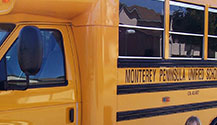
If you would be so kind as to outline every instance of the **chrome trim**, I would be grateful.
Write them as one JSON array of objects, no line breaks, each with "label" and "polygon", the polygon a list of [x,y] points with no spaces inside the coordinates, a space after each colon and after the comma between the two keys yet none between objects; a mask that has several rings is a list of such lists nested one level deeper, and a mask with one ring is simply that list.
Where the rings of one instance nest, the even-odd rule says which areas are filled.
[{"label": "chrome trim", "polygon": [[217,9],[209,8],[208,9],[209,12],[217,13]]},{"label": "chrome trim", "polygon": [[165,29],[163,28],[148,27],[137,26],[129,25],[125,25],[119,24],[119,27],[132,28],[141,29],[152,30],[156,30],[163,31]]},{"label": "chrome trim", "polygon": [[207,60],[210,60],[217,61],[217,58],[207,58]]},{"label": "chrome trim", "polygon": [[177,57],[169,57],[169,59],[175,60],[173,59],[180,60],[202,60],[202,58],[187,58],[179,57],[181,58]]},{"label": "chrome trim", "polygon": [[123,59],[162,59],[162,57],[141,57],[127,56],[118,56],[118,58]]},{"label": "chrome trim", "polygon": [[191,36],[198,36],[203,37],[205,35],[199,34],[189,33],[177,32],[169,31],[170,34],[182,35]]},{"label": "chrome trim", "polygon": [[173,5],[187,8],[195,9],[199,10],[203,10],[204,12],[205,8],[204,7],[192,4],[182,3],[183,2],[170,1],[170,5]]},{"label": "chrome trim", "polygon": [[78,119],[79,115],[78,114],[79,110],[78,109],[78,103],[76,103],[76,125],[78,125],[78,121],[79,123]]},{"label": "chrome trim", "polygon": [[[155,60],[160,59],[164,59],[161,57],[140,57],[126,56],[118,56],[119,59],[157,59]],[[179,57],[181,58],[177,57],[169,57],[169,59],[176,60],[174,59],[183,60],[202,60],[202,58],[187,58]],[[217,60],[217,59],[216,58],[216,60]]]},{"label": "chrome trim", "polygon": [[213,38],[217,38],[217,36],[213,35],[208,35],[208,37]]}]

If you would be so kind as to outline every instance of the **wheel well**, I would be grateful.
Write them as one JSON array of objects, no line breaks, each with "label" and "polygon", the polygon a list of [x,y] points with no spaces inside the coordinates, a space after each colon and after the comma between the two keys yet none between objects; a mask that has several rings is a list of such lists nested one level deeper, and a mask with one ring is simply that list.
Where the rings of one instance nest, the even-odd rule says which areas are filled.
[{"label": "wheel well", "polygon": [[217,117],[213,120],[212,121],[210,124],[211,125],[217,125]]}]

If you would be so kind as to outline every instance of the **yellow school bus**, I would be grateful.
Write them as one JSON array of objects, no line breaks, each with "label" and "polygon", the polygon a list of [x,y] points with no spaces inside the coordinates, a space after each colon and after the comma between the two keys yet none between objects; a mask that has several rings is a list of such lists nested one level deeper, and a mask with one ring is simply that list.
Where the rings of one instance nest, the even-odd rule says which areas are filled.
[{"label": "yellow school bus", "polygon": [[203,125],[217,125],[217,0],[0,0],[0,116],[0,124],[21,125],[142,125]]}]

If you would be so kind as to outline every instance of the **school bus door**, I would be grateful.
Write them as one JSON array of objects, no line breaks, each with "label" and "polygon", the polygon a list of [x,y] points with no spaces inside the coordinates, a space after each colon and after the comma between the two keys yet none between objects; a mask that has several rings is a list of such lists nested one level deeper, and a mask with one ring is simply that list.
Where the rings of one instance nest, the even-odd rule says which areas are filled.
[{"label": "school bus door", "polygon": [[[67,25],[63,24],[56,24],[48,25],[50,24],[39,25],[32,23],[27,23],[23,24],[17,24],[15,28],[5,41],[0,48],[1,57],[1,63],[5,61],[5,70],[1,69],[1,74],[6,72],[7,80],[3,83],[7,83],[7,90],[1,90],[0,93],[0,123],[11,124],[15,124],[22,123],[31,124],[46,125],[75,124],[77,121],[78,107],[76,89],[75,67],[74,63],[75,59],[70,41],[73,42],[69,37],[67,30]],[[39,27],[42,36],[43,44],[43,59],[41,68],[39,72],[34,76],[30,76],[30,86],[24,91],[26,85],[25,80],[25,74],[21,71],[18,63],[17,54],[17,43],[20,30],[24,27],[29,25]]]}]

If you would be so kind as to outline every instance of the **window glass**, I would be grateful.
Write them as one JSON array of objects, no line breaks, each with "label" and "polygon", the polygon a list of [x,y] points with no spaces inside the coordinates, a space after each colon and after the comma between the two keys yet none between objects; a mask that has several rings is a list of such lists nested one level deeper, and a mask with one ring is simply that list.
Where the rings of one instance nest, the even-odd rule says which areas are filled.
[{"label": "window glass", "polygon": [[194,57],[197,58],[201,58],[202,56],[202,49],[203,37],[194,36],[190,36],[178,35],[173,34],[171,35],[170,36],[170,51],[171,57],[186,57],[190,58]]},{"label": "window glass", "polygon": [[0,90],[5,90],[5,81],[7,81],[6,67],[6,61],[5,63],[6,59],[7,58],[3,57],[0,62]]},{"label": "window glass", "polygon": [[170,37],[169,41],[170,53],[170,57],[191,58],[202,58],[203,51],[202,51],[204,31],[204,7],[196,5],[179,2],[174,1],[170,1]]},{"label": "window glass", "polygon": [[204,7],[199,6],[195,5],[182,3],[178,2],[170,1],[170,31],[180,32],[191,33],[198,33],[200,34],[204,32]]},{"label": "window glass", "polygon": [[134,57],[162,57],[162,40],[163,34],[164,28],[163,30],[164,24],[164,0],[120,0],[119,15],[120,18],[119,23],[120,21],[119,30],[119,56],[122,56],[123,58]]},{"label": "window glass", "polygon": [[120,26],[119,31],[119,49],[119,55],[122,56],[131,56],[150,57],[159,57],[161,56],[162,40],[163,31],[153,30],[136,29],[122,28]]},{"label": "window glass", "polygon": [[209,36],[208,41],[208,58],[217,58],[217,38],[210,38]]},{"label": "window glass", "polygon": [[209,8],[209,22],[208,27],[209,25],[208,30],[208,58],[217,58],[217,9]]},{"label": "window glass", "polygon": [[1,45],[10,33],[11,33],[15,26],[14,24],[2,24],[1,22],[0,27],[0,45]]},{"label": "window glass", "polygon": [[[43,56],[42,65],[40,71],[34,76],[30,76],[30,85],[39,85],[54,84],[65,83],[65,72],[64,63],[63,46],[62,37],[60,32],[56,30],[41,30],[42,37],[43,41]],[[26,77],[24,73],[21,70],[18,62],[17,49],[18,42],[16,41],[6,54],[7,75],[8,84],[11,85],[26,85],[26,80],[25,82]]]},{"label": "window glass", "polygon": [[211,9],[210,7],[209,12],[209,27],[208,34],[211,35],[217,35],[217,9]]},{"label": "window glass", "polygon": [[119,13],[120,24],[128,25],[141,26],[155,27],[159,27],[159,28],[164,26],[164,13],[163,9],[164,7],[164,3],[163,1],[153,0],[120,0]]}]

